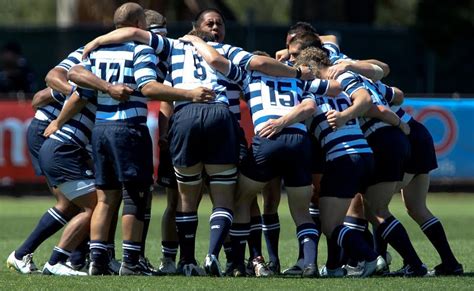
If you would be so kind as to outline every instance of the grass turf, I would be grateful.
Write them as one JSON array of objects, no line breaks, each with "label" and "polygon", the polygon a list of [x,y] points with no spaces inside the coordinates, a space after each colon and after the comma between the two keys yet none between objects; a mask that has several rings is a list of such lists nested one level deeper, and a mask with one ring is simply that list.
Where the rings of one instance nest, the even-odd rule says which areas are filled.
[{"label": "grass turf", "polygon": [[[2,261],[0,268],[0,290],[48,289],[53,290],[76,289],[178,289],[182,290],[205,289],[245,289],[254,290],[285,289],[326,289],[351,290],[365,289],[396,290],[419,289],[430,290],[474,290],[474,228],[471,223],[474,219],[474,194],[460,194],[436,193],[429,196],[428,203],[431,210],[442,222],[454,252],[463,265],[466,275],[462,277],[417,278],[408,279],[400,278],[336,279],[264,278],[188,278],[176,276],[162,277],[85,277],[77,278],[53,277],[38,275],[20,275],[6,268],[6,259],[10,252],[20,245],[35,225],[44,211],[53,205],[53,199],[32,197],[16,198],[0,197],[0,257]],[[406,214],[398,195],[396,195],[390,209],[407,229],[414,245],[421,258],[430,269],[439,263],[439,256],[419,228]],[[279,213],[281,222],[280,253],[282,269],[294,264],[297,254],[297,242],[295,236],[295,227],[291,219],[285,198],[283,198]],[[154,196],[152,220],[147,243],[147,255],[153,264],[158,265],[160,255],[160,226],[161,214],[166,204],[165,195]],[[211,208],[210,201],[205,197],[200,207],[199,216],[200,221],[197,238],[196,253],[197,260],[203,260],[208,247],[208,218]],[[41,245],[35,253],[35,261],[39,267],[47,261],[52,249],[59,238],[58,233]],[[325,262],[326,255],[326,245],[323,237],[319,247],[319,265]],[[401,259],[395,251],[389,248],[393,258],[392,266],[393,271],[402,265]],[[118,228],[116,243],[117,247],[117,256],[120,257],[120,228]],[[225,256],[221,254],[221,264],[225,265]]]}]

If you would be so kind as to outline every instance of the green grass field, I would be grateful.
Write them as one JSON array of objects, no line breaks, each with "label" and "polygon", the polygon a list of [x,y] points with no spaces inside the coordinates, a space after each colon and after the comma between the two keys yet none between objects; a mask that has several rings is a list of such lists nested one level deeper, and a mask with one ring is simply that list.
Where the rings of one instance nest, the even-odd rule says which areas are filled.
[{"label": "green grass field", "polygon": [[[93,277],[71,278],[36,275],[20,275],[6,268],[6,259],[10,252],[22,243],[47,208],[53,206],[53,200],[46,198],[0,198],[0,257],[2,261],[0,267],[0,290],[16,290],[47,289],[51,290],[76,289],[179,289],[183,290],[200,289],[238,289],[242,290],[279,289],[291,290],[298,289],[335,289],[344,290],[371,289],[404,290],[408,289],[429,290],[474,290],[474,228],[471,223],[474,219],[474,194],[439,194],[429,195],[429,205],[434,214],[442,221],[454,252],[463,265],[466,275],[462,277],[418,278],[414,279],[392,278],[348,279],[311,279],[289,278],[189,278],[175,276],[163,277]],[[416,249],[424,262],[432,269],[439,262],[438,255],[416,224],[407,216],[398,195],[392,201],[392,211],[405,225]],[[288,210],[286,199],[282,199],[280,210],[281,229],[280,252],[282,268],[289,266],[295,261],[297,254],[297,244],[295,236],[295,229]],[[160,221],[165,203],[165,196],[154,196],[153,213],[147,248],[147,255],[153,264],[158,265],[160,255]],[[211,208],[209,200],[205,198],[200,209],[199,216],[200,220],[197,241],[197,259],[203,261],[208,245],[208,216]],[[35,254],[35,261],[39,267],[46,262],[54,245],[60,239],[57,234],[41,245]],[[320,265],[326,261],[326,246],[324,237],[320,243],[318,261]],[[391,249],[393,258],[392,269],[396,269],[401,266],[400,257]],[[116,239],[117,251],[120,256],[120,240]],[[119,231],[117,237],[121,236]]]}]

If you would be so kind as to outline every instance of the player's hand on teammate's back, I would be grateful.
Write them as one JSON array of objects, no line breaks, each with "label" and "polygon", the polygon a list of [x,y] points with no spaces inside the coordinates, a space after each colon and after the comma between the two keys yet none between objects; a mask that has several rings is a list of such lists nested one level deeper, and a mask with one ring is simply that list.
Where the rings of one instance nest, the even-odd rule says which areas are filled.
[{"label": "player's hand on teammate's back", "polygon": [[278,119],[269,119],[258,133],[259,136],[266,138],[270,138],[275,135],[282,131],[284,127],[283,123]]},{"label": "player's hand on teammate's back", "polygon": [[203,41],[202,39],[196,36],[190,35],[185,35],[181,37],[178,39],[182,42],[187,43],[191,43],[196,42]]},{"label": "player's hand on teammate's back", "polygon": [[121,84],[114,84],[109,86],[107,92],[112,98],[117,100],[120,101],[127,101],[129,97],[133,92],[133,89],[125,85]]},{"label": "player's hand on teammate's back", "polygon": [[98,47],[99,45],[96,41],[95,39],[91,41],[84,46],[82,57],[82,60],[84,60],[88,58],[90,53]]},{"label": "player's hand on teammate's back", "polygon": [[193,102],[202,102],[213,101],[215,98],[215,92],[211,89],[204,87],[198,87],[191,90],[190,98],[189,99]]},{"label": "player's hand on teammate's back", "polygon": [[328,79],[335,79],[340,75],[345,72],[349,70],[349,63],[347,62],[343,62],[339,63],[329,67],[327,72],[328,76]]},{"label": "player's hand on teammate's back", "polygon": [[348,119],[345,115],[338,111],[334,110],[329,110],[331,111],[326,112],[326,117],[329,124],[332,128],[333,130],[337,130],[337,128],[342,126],[343,125],[348,121]]},{"label": "player's hand on teammate's back", "polygon": [[44,137],[48,137],[54,133],[58,130],[59,130],[59,126],[57,120],[52,120],[54,121],[51,121],[47,128],[45,130],[43,134]]},{"label": "player's hand on teammate's back", "polygon": [[409,125],[405,122],[402,121],[399,126],[399,127],[405,135],[409,135],[411,130]]}]

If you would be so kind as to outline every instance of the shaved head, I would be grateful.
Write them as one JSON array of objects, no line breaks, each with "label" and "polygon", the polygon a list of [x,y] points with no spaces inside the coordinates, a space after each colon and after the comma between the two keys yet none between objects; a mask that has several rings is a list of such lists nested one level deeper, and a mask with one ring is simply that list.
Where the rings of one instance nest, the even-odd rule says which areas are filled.
[{"label": "shaved head", "polygon": [[116,28],[125,27],[138,27],[144,29],[146,28],[145,18],[145,14],[143,9],[138,3],[129,2],[122,5],[115,11],[114,18],[114,23]]}]

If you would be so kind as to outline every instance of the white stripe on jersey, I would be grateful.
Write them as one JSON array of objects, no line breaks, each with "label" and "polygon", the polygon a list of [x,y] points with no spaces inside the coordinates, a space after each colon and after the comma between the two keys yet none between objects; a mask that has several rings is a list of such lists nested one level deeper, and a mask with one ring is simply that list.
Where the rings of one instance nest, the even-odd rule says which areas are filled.
[{"label": "white stripe on jersey", "polygon": [[110,50],[104,51],[98,50],[93,52],[95,60],[96,59],[112,59],[116,60],[117,59],[129,60],[133,60],[134,56],[134,52],[132,51],[108,51]]},{"label": "white stripe on jersey", "polygon": [[[278,118],[292,111],[294,107],[301,103],[304,98],[312,97],[313,95],[303,91],[303,82],[295,78],[273,77],[253,70],[246,75],[242,75],[245,79],[243,80],[245,97],[248,103],[254,126],[254,132],[258,133],[268,120]],[[287,128],[295,128],[306,132],[306,128],[303,123],[294,123]]]}]

